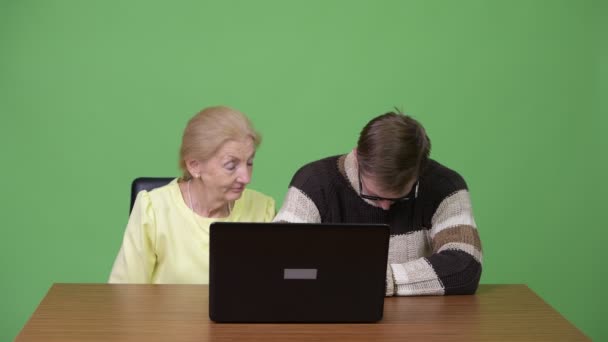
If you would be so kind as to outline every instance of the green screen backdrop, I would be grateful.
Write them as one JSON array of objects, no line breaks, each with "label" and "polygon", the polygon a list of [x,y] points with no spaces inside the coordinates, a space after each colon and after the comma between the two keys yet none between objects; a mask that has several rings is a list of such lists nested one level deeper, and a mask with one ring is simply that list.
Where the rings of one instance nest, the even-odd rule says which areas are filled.
[{"label": "green screen backdrop", "polygon": [[205,106],[225,104],[247,113],[265,138],[257,154],[252,187],[273,196],[280,206],[292,174],[303,164],[322,157],[350,151],[364,123],[396,106],[420,120],[426,127],[433,143],[432,157],[460,172],[468,182],[484,250],[483,283],[524,283],[594,340],[608,340],[607,306],[604,284],[608,279],[602,255],[607,236],[603,212],[606,205],[608,82],[608,6],[601,0],[429,1],[160,1],[0,0],[0,147],[1,157],[0,341],[13,340],[53,282],[105,282],[121,242],[128,215],[130,181],[138,176],[178,176],[177,153],[185,121]]}]

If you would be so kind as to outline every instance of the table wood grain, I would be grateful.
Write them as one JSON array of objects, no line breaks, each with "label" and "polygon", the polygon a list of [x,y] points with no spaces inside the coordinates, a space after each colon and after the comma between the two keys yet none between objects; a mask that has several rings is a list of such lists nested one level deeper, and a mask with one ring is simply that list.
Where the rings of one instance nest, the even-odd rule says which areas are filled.
[{"label": "table wood grain", "polygon": [[214,323],[208,319],[208,287],[204,285],[126,285],[104,284],[54,284],[17,337],[15,341],[149,341],[316,341],[437,341],[441,340],[458,341],[590,341],[586,336],[546,303],[525,285],[481,285],[476,295],[462,296],[391,297],[385,299],[384,319],[378,323],[360,324],[237,324]]}]

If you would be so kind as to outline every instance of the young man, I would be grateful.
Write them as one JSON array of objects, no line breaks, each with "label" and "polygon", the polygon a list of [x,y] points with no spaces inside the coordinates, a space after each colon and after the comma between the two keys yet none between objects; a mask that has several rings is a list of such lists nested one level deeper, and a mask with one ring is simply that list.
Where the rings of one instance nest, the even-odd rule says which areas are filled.
[{"label": "young man", "polygon": [[293,177],[283,205],[274,221],[291,222],[358,223],[384,223],[390,225],[391,233],[387,271],[386,295],[434,295],[473,294],[476,290],[481,276],[482,248],[472,212],[469,193],[464,179],[456,172],[429,158],[431,143],[422,125],[411,117],[400,113],[391,112],[372,119],[362,130],[356,148],[349,154],[325,158],[303,166]]}]

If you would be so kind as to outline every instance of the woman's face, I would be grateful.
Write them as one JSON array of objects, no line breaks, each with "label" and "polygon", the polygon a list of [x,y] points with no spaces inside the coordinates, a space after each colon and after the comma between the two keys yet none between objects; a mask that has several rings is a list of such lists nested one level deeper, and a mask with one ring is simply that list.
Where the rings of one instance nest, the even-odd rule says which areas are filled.
[{"label": "woman's face", "polygon": [[229,201],[233,201],[239,199],[246,186],[251,180],[255,150],[253,139],[248,138],[238,141],[229,141],[223,144],[217,152],[208,160],[200,164],[200,174],[203,186],[213,197]]}]

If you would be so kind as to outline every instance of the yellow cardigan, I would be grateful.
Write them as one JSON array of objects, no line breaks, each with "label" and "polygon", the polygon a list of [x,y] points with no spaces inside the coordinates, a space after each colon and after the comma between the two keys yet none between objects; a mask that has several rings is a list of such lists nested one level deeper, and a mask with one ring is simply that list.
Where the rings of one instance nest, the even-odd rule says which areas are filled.
[{"label": "yellow cardigan", "polygon": [[275,212],[275,201],[270,197],[253,190],[245,189],[240,199],[236,201],[230,215],[225,218],[207,218],[197,215],[187,206],[182,197],[177,180],[177,178],[167,185],[148,192],[144,190],[138,194],[124,235],[123,242],[115,262],[109,279],[109,283],[175,283],[207,284],[209,269],[209,228],[211,223],[218,221],[267,222],[273,219]]}]

